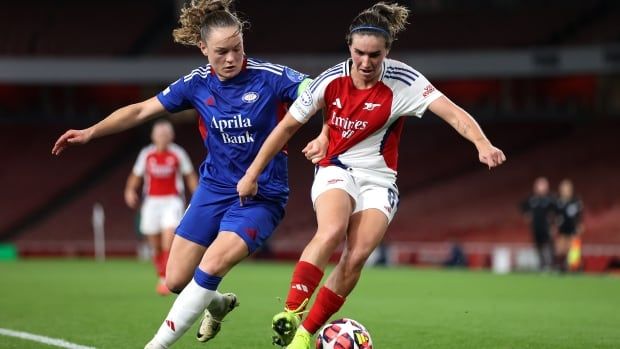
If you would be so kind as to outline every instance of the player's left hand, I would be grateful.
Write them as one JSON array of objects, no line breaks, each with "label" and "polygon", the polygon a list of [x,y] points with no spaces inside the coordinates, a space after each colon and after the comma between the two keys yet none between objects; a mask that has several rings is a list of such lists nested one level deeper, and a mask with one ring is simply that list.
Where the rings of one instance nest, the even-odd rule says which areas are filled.
[{"label": "player's left hand", "polygon": [[322,159],[324,158],[327,152],[328,144],[329,142],[327,137],[320,135],[318,137],[309,142],[306,146],[302,151],[306,158],[314,164],[318,163]]},{"label": "player's left hand", "polygon": [[479,153],[479,159],[482,163],[487,165],[490,169],[496,167],[500,165],[506,161],[506,157],[503,152],[503,151],[496,147],[491,144],[491,143],[487,141],[477,146]]},{"label": "player's left hand", "polygon": [[239,197],[241,207],[248,200],[257,194],[258,190],[258,185],[256,180],[250,178],[247,174],[239,180],[237,186],[237,190]]},{"label": "player's left hand", "polygon": [[78,130],[74,130],[72,129],[67,131],[62,135],[58,139],[54,145],[52,151],[52,155],[58,155],[66,148],[72,145],[88,143],[92,137],[92,130],[88,129]]}]

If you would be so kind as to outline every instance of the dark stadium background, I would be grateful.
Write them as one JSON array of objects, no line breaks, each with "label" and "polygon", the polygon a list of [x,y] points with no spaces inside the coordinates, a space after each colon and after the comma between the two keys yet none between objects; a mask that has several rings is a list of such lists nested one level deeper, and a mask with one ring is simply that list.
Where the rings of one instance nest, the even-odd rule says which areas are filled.
[{"label": "dark stadium background", "polygon": [[[514,258],[530,249],[530,233],[517,205],[529,192],[535,176],[548,176],[554,189],[562,178],[571,178],[585,204],[584,267],[586,271],[609,271],[620,268],[620,165],[618,132],[620,113],[620,1],[421,0],[400,2],[412,7],[411,24],[395,43],[390,56],[405,61],[426,75],[440,90],[475,116],[493,142],[507,153],[508,163],[490,172],[478,163],[475,149],[429,111],[422,120],[409,119],[401,142],[399,167],[400,209],[385,239],[391,262],[425,265],[442,263],[454,242],[464,247],[470,268],[490,267],[493,251],[501,245],[510,248]],[[118,107],[150,97],[198,65],[207,63],[196,48],[184,48],[172,42],[171,33],[176,24],[179,2],[158,0],[111,1],[4,1],[0,3],[0,134],[4,157],[0,171],[0,242],[5,252],[15,248],[19,256],[93,256],[92,207],[97,201],[104,206],[107,255],[134,256],[140,239],[134,228],[135,213],[125,206],[122,195],[123,185],[140,147],[148,143],[149,125],[71,149],[58,158],[49,154],[54,141],[65,129],[84,127],[94,123]],[[261,1],[236,0],[236,7],[252,24],[244,34],[247,55],[291,66],[313,76],[348,56],[343,39],[353,16],[375,1]],[[309,196],[313,170],[299,151],[321,128],[318,116],[290,143],[290,201],[285,219],[262,257],[294,259],[315,230],[315,222]],[[205,155],[192,114],[173,116],[178,143],[187,149],[197,166]]]}]

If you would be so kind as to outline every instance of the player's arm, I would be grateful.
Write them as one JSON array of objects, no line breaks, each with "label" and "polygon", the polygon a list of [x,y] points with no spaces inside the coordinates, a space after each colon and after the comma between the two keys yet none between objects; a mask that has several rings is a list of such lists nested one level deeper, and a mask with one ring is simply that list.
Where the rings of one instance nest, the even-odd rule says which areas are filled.
[{"label": "player's arm", "polygon": [[52,149],[52,154],[58,155],[66,148],[71,145],[88,143],[92,139],[120,132],[163,114],[166,112],[165,108],[155,96],[149,99],[139,103],[129,105],[118,109],[96,124],[88,128],[80,130],[69,130],[59,137]]},{"label": "player's arm", "polygon": [[[327,151],[329,140],[328,134],[329,128],[327,124],[327,120],[323,113],[323,126],[321,131],[319,135],[314,139],[310,141],[302,151],[306,158],[315,164],[325,157]],[[300,96],[309,86],[314,80],[306,77],[299,85],[297,92],[297,96]]]},{"label": "player's arm", "polygon": [[195,191],[198,185],[198,179],[197,175],[195,171],[191,171],[191,172],[184,175],[185,182],[188,189],[192,195]]},{"label": "player's arm", "polygon": [[141,187],[142,181],[142,177],[138,176],[131,172],[126,182],[125,190],[124,191],[124,195],[125,201],[128,206],[133,209],[137,208],[138,204],[140,200],[139,194],[138,194]]},{"label": "player's arm", "polygon": [[179,147],[178,150],[177,155],[179,158],[180,164],[180,172],[184,179],[187,188],[190,194],[194,193],[198,185],[198,178],[195,171],[191,160],[189,156],[185,150]]},{"label": "player's arm", "polygon": [[302,152],[306,157],[309,160],[314,164],[318,163],[322,159],[326,156],[327,151],[329,142],[329,127],[327,121],[325,117],[323,117],[323,124],[322,129],[319,135],[314,139],[310,141],[302,151]]},{"label": "player's arm", "polygon": [[504,153],[499,149],[493,146],[483,132],[479,125],[471,115],[444,96],[441,96],[434,101],[429,105],[429,109],[449,124],[461,134],[465,138],[472,142],[476,147],[479,153],[479,160],[491,168],[501,165],[506,159]]},{"label": "player's arm", "polygon": [[272,131],[261,147],[255,159],[246,171],[246,173],[237,184],[237,190],[242,203],[244,199],[256,195],[258,188],[257,179],[267,165],[284,146],[289,141],[292,136],[303,124],[298,121],[288,112],[285,116]]}]

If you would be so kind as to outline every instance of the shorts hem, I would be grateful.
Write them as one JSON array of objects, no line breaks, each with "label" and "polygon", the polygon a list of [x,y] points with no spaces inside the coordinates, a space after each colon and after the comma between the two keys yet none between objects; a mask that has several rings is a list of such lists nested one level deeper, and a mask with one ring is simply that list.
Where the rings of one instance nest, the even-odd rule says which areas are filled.
[{"label": "shorts hem", "polygon": [[255,243],[245,236],[234,230],[230,229],[222,229],[218,234],[223,232],[230,233],[234,234],[238,236],[243,240],[246,245],[248,249],[248,255],[250,255],[255,252],[258,248],[258,246],[253,247],[252,244],[256,245],[255,244]]},{"label": "shorts hem", "polygon": [[372,209],[378,210],[380,212],[387,218],[388,224],[389,225],[394,218],[396,214],[396,212],[392,213],[389,213],[385,210],[381,208],[377,207],[365,207],[361,209],[356,211],[353,211],[351,215],[353,215],[357,213]]},{"label": "shorts hem", "polygon": [[162,231],[157,231],[149,232],[145,232],[142,230],[140,230],[141,235],[148,236],[157,235],[161,235],[162,233]]},{"label": "shorts hem", "polygon": [[[248,251],[249,255],[250,255],[256,251],[261,245],[257,245],[256,241],[252,240],[247,236],[236,229],[231,227],[228,227],[224,225],[225,226],[220,226],[220,231],[217,233],[226,232],[233,233],[240,237],[245,243],[248,249]],[[259,238],[259,234],[257,231],[257,237],[255,238]],[[253,220],[251,221],[255,224]],[[248,217],[248,219],[252,219],[250,218]]]},{"label": "shorts hem", "polygon": [[334,190],[339,190],[343,191],[350,196],[350,197],[353,201],[355,206],[354,210],[357,205],[357,200],[355,196],[351,191],[346,189],[347,188],[339,187],[332,187],[334,188],[329,188],[326,190],[320,192],[316,197],[312,198],[312,205],[315,212],[316,210],[316,202],[321,195],[329,191]]},{"label": "shorts hem", "polygon": [[198,239],[191,235],[186,233],[181,230],[177,228],[175,234],[180,236],[184,238],[185,239],[200,245],[206,248],[208,248],[209,247],[211,243],[208,243],[200,239]]}]

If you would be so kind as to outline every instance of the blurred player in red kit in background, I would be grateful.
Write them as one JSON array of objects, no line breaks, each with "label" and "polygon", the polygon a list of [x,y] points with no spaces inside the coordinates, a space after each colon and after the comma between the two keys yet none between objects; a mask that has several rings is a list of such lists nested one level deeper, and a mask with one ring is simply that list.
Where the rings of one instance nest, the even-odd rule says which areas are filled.
[{"label": "blurred player in red kit in background", "polygon": [[142,193],[143,197],[140,213],[140,221],[139,230],[146,237],[153,256],[153,260],[159,279],[155,290],[162,295],[166,295],[170,293],[165,284],[165,276],[166,266],[175,229],[179,223],[185,209],[185,193],[184,179],[191,194],[195,191],[197,184],[197,176],[189,157],[183,148],[173,142],[174,138],[174,130],[170,121],[162,120],[155,123],[151,135],[152,143],[142,149],[128,178],[124,193],[125,201],[130,208],[137,209]]}]

